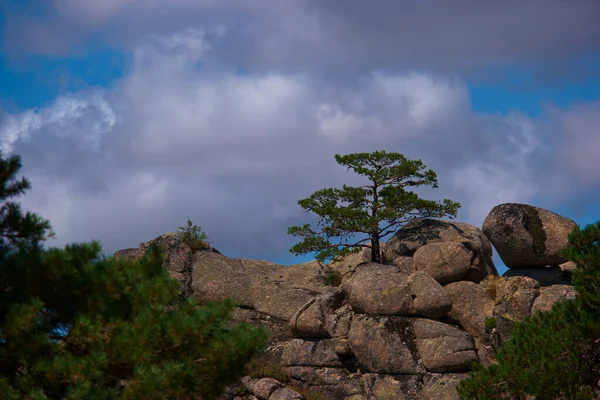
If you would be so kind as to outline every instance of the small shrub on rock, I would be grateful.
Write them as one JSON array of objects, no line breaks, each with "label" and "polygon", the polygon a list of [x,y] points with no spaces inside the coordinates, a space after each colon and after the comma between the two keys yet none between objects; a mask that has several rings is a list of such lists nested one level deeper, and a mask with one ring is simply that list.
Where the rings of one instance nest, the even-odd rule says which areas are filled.
[{"label": "small shrub on rock", "polygon": [[491,317],[487,318],[486,318],[484,323],[486,328],[490,330],[496,327],[496,322],[495,318]]},{"label": "small shrub on rock", "polygon": [[189,246],[192,251],[205,250],[210,249],[210,242],[207,241],[208,237],[205,233],[201,231],[201,227],[194,225],[188,216],[187,225],[184,227],[179,227],[178,236],[179,240],[183,243]]},{"label": "small shrub on rock", "polygon": [[329,268],[327,268],[325,273],[324,284],[324,285],[337,287],[341,284],[342,280],[342,277],[340,272]]}]

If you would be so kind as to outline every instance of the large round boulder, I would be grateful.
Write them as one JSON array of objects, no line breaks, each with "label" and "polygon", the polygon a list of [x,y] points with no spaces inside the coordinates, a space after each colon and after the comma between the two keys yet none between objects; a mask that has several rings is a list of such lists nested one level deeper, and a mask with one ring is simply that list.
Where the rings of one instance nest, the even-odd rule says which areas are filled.
[{"label": "large round boulder", "polygon": [[471,270],[471,263],[474,257],[473,253],[466,248],[462,243],[456,242],[434,242],[421,247],[415,251],[413,264],[415,269],[426,273],[442,284],[461,280],[467,276]]},{"label": "large round boulder", "polygon": [[387,243],[383,252],[385,263],[391,263],[399,257],[414,256],[417,250],[431,243],[448,242],[460,243],[473,254],[470,265],[470,272],[462,279],[478,282],[489,275],[498,275],[492,260],[493,251],[490,243],[481,230],[472,225],[453,221],[428,219],[418,219],[407,224],[397,231]]},{"label": "large round boulder", "polygon": [[569,261],[559,253],[568,246],[568,236],[576,226],[575,222],[565,217],[544,209],[524,204],[512,203],[506,203],[494,207],[487,216],[483,224],[483,231],[494,246],[502,260],[508,268],[544,267],[548,265],[558,265]]}]

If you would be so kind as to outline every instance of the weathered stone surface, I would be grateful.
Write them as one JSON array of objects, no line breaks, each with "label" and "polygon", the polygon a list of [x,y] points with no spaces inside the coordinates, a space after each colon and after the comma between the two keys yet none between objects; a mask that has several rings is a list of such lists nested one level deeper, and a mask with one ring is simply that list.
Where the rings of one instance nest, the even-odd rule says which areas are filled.
[{"label": "weathered stone surface", "polygon": [[[188,286],[190,294],[201,301],[220,301],[229,297],[244,307],[251,308],[279,319],[289,320],[295,312],[313,298],[326,290],[321,278],[320,267],[314,263],[308,263],[287,267],[261,260],[241,259],[226,257],[213,247],[191,253],[188,246],[181,243],[176,233],[167,233],[147,242],[140,244],[135,257],[140,258],[154,242],[167,254],[163,264],[177,280]],[[132,250],[117,252],[117,256],[134,257]]]},{"label": "weathered stone surface", "polygon": [[334,343],[334,349],[336,353],[340,356],[353,356],[353,353],[348,340],[347,338],[335,338],[333,339]]},{"label": "weathered stone surface", "polygon": [[293,339],[284,344],[282,359],[282,364],[288,366],[304,366],[327,367],[344,367],[335,350],[335,342],[331,339],[325,339],[316,341],[312,340]]},{"label": "weathered stone surface", "polygon": [[273,393],[268,399],[271,400],[304,400],[304,397],[299,393],[295,391],[288,388],[277,388]]},{"label": "weathered stone surface", "polygon": [[240,379],[240,381],[242,384],[248,391],[253,392],[254,392],[254,386],[260,379],[253,378],[250,376],[245,376]]},{"label": "weathered stone surface", "polygon": [[153,239],[149,241],[141,243],[138,248],[138,252],[137,257],[140,259],[153,244],[157,244],[167,257],[171,250],[178,246],[181,242],[177,233],[175,232],[168,232]]},{"label": "weathered stone surface", "polygon": [[331,394],[325,398],[331,399],[340,398],[346,398],[349,396],[358,395],[363,393],[360,383],[360,373],[351,373],[343,368],[318,368],[299,366],[297,367],[289,367],[288,370],[290,377],[307,385],[313,387],[317,387],[321,391],[325,391]]},{"label": "weathered stone surface", "polygon": [[242,264],[248,282],[250,294],[254,308],[269,315],[289,321],[296,311],[313,298],[331,288],[323,285],[318,265],[308,263],[292,266],[283,266],[265,261],[248,259],[236,259]]},{"label": "weathered stone surface", "polygon": [[320,338],[326,338],[331,336],[327,328],[325,320],[327,316],[336,316],[335,311],[343,304],[345,297],[344,291],[339,288],[333,288],[312,299],[293,315],[290,321],[290,329],[295,337]]},{"label": "weathered stone surface", "polygon": [[473,337],[478,358],[482,365],[486,367],[494,363],[495,363],[495,359],[499,346],[494,339],[494,335],[495,329],[490,327],[490,331],[488,337],[482,338],[477,337]]},{"label": "weathered stone surface", "polygon": [[409,315],[412,310],[412,300],[408,283],[408,275],[401,272],[394,266],[372,263],[361,265],[349,280],[345,282],[342,286],[348,295],[348,302],[354,311],[358,313],[388,315]]},{"label": "weathered stone surface", "polygon": [[473,336],[478,337],[484,337],[486,334],[485,322],[486,318],[491,318],[494,306],[494,300],[488,292],[480,285],[472,282],[463,281],[448,284],[444,288],[452,300],[452,307],[449,314],[460,323],[461,327]]},{"label": "weathered stone surface", "polygon": [[468,377],[468,374],[429,374],[424,377],[423,392],[423,400],[459,400],[459,396],[456,387],[460,382]]},{"label": "weathered stone surface", "polygon": [[412,330],[408,321],[402,317],[374,318],[363,315],[356,315],[353,320],[348,337],[350,345],[356,357],[361,372],[368,372],[398,374],[414,374],[420,371],[415,358],[410,349],[412,340]]},{"label": "weathered stone surface", "polygon": [[397,257],[393,260],[392,265],[396,266],[400,271],[404,273],[409,274],[413,273],[415,270],[413,257],[405,256],[401,256]]},{"label": "weathered stone surface", "polygon": [[461,280],[469,274],[471,267],[471,262],[474,257],[473,252],[469,251],[462,243],[456,242],[433,242],[419,248],[414,254],[414,268],[418,271],[422,271],[427,273],[437,281],[442,284]]},{"label": "weathered stone surface", "polygon": [[422,316],[430,318],[439,318],[445,316],[451,309],[452,305],[451,298],[440,284],[424,272],[417,271],[408,276],[407,280],[413,304],[409,314]]},{"label": "weathered stone surface", "polygon": [[[173,272],[184,273],[186,269],[192,260],[192,251],[189,246],[183,243],[180,243],[169,252],[168,257],[164,261],[164,265],[167,270]],[[216,252],[211,254],[217,254]]]},{"label": "weathered stone surface", "polygon": [[[328,265],[329,268],[341,274],[344,280],[347,276],[356,270],[358,266],[363,265],[361,264],[371,263],[371,248],[369,243],[366,247],[362,248],[359,252],[345,256],[341,261],[337,262],[330,262]],[[380,242],[380,250],[382,254],[386,246],[386,242]]]},{"label": "weathered stone surface", "polygon": [[529,277],[537,281],[540,286],[548,286],[558,284],[567,284],[568,282],[565,277],[561,268],[557,265],[553,266],[530,268],[524,268],[510,269],[505,272],[504,277],[519,276],[524,276]]},{"label": "weathered stone surface", "polygon": [[254,384],[253,388],[253,392],[259,399],[264,400],[269,399],[272,394],[279,388],[283,387],[282,383],[272,378],[263,378],[259,380]]},{"label": "weathered stone surface", "polygon": [[426,273],[417,271],[409,275],[400,272],[395,266],[371,263],[360,266],[350,279],[343,284],[343,288],[348,294],[348,302],[356,313],[361,313],[379,315],[420,315],[433,318],[441,317],[449,312],[451,307],[450,298],[444,291],[442,286]]},{"label": "weathered stone surface", "polygon": [[533,303],[539,292],[539,285],[534,279],[527,277],[516,276],[512,277],[505,277],[498,281],[496,288],[496,302],[493,313],[496,323],[496,329],[503,343],[507,341],[511,336],[513,327],[515,321],[521,321],[530,316]]},{"label": "weathered stone surface", "polygon": [[467,333],[453,326],[437,321],[426,319],[415,319],[413,324],[416,340],[416,345],[424,366],[428,371],[435,372],[461,372],[470,370],[471,364],[478,360],[472,337]]},{"label": "weathered stone surface", "polygon": [[346,304],[341,307],[337,309],[332,313],[328,314],[325,318],[325,322],[326,328],[330,336],[334,338],[347,336],[349,331],[351,322],[354,315],[350,305]]},{"label": "weathered stone surface", "polygon": [[331,315],[336,316],[335,311],[344,303],[345,295],[342,289],[338,288],[334,288],[312,299],[298,310],[290,320],[290,330],[296,337],[319,338],[325,338],[330,337],[326,324],[325,317]]},{"label": "weathered stone surface", "polygon": [[222,301],[229,297],[242,306],[253,307],[253,300],[250,290],[249,283],[242,264],[239,260],[230,258],[218,253],[206,252],[195,252],[192,263],[192,284],[193,296],[201,301]]},{"label": "weathered stone surface", "polygon": [[540,291],[539,296],[534,300],[531,311],[532,314],[538,311],[550,311],[555,303],[567,299],[574,299],[576,295],[574,287],[570,285],[566,285],[554,285],[541,288]]},{"label": "weathered stone surface", "polygon": [[325,316],[318,298],[313,298],[299,310],[293,316],[290,321],[290,330],[295,337],[302,338],[325,338],[330,336],[325,326]]},{"label": "weathered stone surface", "polygon": [[565,217],[544,209],[524,204],[512,203],[507,203],[496,206],[492,209],[486,218],[483,225],[483,231],[495,247],[506,266],[512,268],[543,267],[547,265],[557,265],[569,261],[565,258],[560,256],[559,252],[568,246],[568,236],[576,226],[575,222]]},{"label": "weathered stone surface", "polygon": [[128,249],[124,249],[116,251],[113,255],[113,257],[126,259],[128,260],[132,260],[132,261],[137,259],[138,252],[138,248],[132,248]]},{"label": "weathered stone surface", "polygon": [[384,253],[385,260],[393,260],[400,256],[413,256],[417,249],[430,243],[443,242],[456,242],[461,243],[475,255],[471,265],[471,272],[463,279],[478,282],[489,274],[498,275],[492,260],[492,246],[481,230],[469,224],[445,220],[421,219],[412,222],[399,229],[387,243]]},{"label": "weathered stone surface", "polygon": [[373,400],[406,399],[420,399],[421,387],[418,376],[401,376],[403,375],[390,376],[371,374],[364,374],[363,379],[363,384],[368,399]]}]

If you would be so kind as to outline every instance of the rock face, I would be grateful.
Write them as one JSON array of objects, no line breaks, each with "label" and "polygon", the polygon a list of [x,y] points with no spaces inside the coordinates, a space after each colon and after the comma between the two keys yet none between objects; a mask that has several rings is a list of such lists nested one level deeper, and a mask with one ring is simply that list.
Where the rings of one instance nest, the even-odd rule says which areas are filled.
[{"label": "rock face", "polygon": [[509,268],[545,267],[547,265],[558,265],[569,260],[560,256],[559,252],[568,246],[568,236],[576,225],[574,221],[544,209],[524,204],[508,203],[496,206],[492,209],[486,218],[483,225],[483,231],[495,247],[504,263]]},{"label": "rock face", "polygon": [[[324,398],[335,400],[440,399],[459,399],[455,387],[467,374],[474,362],[492,363],[499,346],[511,337],[514,323],[535,313],[550,310],[556,302],[575,297],[569,281],[575,265],[555,255],[565,244],[572,221],[547,211],[524,205],[494,207],[482,230],[465,223],[426,219],[413,222],[400,229],[387,243],[381,243],[383,264],[371,262],[369,248],[326,266],[314,261],[284,267],[267,261],[227,257],[213,247],[194,252],[173,233],[168,233],[132,249],[119,250],[114,256],[132,260],[143,256],[152,243],[156,243],[165,251],[164,268],[181,283],[182,292],[203,302],[232,298],[240,305],[233,314],[233,319],[267,327],[271,332],[270,343],[261,359],[273,372],[279,368],[289,376],[288,386],[281,377],[281,372],[266,376],[244,377],[239,384],[247,394],[225,393],[223,398],[242,400],[267,399],[271,400],[304,399],[302,390],[312,390]],[[492,261],[491,240],[505,260],[517,260],[503,278],[498,275]],[[323,274],[325,266],[343,276],[339,287],[326,286]]]},{"label": "rock face", "polygon": [[416,340],[417,349],[423,360],[423,364],[427,371],[434,372],[458,372],[469,371],[472,363],[478,360],[472,337],[467,333],[453,326],[436,321],[424,319],[416,319],[413,324]]},{"label": "rock face", "polygon": [[419,248],[414,254],[414,269],[425,272],[442,284],[458,281],[467,276],[471,269],[471,261],[473,258],[473,252],[469,251],[462,243],[456,242],[434,242]]},{"label": "rock face", "polygon": [[445,292],[442,286],[427,274],[422,272],[415,272],[409,275],[399,271],[398,267],[374,263],[362,264],[350,279],[345,282],[344,289],[349,295],[348,302],[356,313],[362,313],[380,315],[418,315],[435,318],[444,316],[451,308],[450,298]]}]

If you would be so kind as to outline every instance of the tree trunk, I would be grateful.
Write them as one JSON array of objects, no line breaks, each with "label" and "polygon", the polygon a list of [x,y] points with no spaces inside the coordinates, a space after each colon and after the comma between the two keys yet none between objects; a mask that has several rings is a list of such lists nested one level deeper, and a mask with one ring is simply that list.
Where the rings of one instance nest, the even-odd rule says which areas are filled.
[{"label": "tree trunk", "polygon": [[377,263],[381,263],[381,258],[379,242],[378,238],[374,238],[372,235],[371,242],[371,261]]}]

